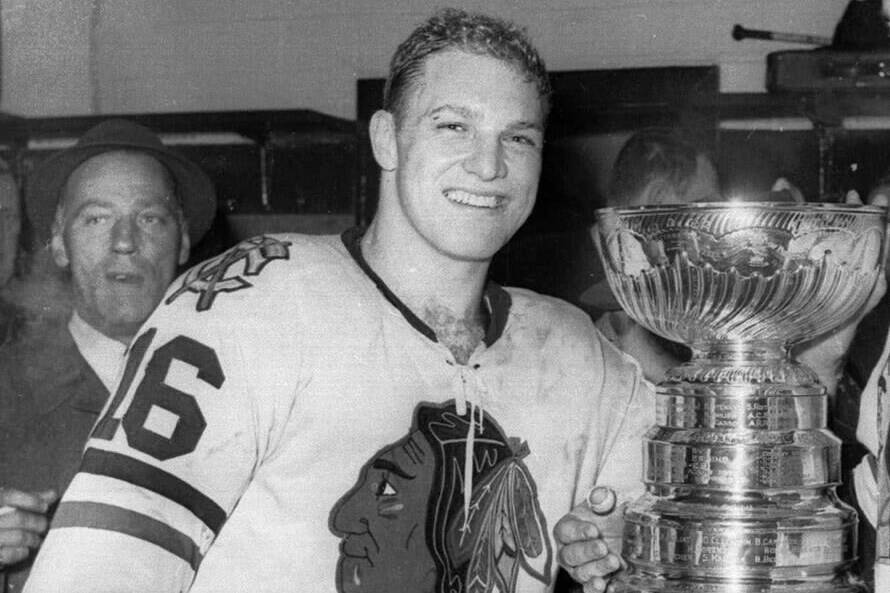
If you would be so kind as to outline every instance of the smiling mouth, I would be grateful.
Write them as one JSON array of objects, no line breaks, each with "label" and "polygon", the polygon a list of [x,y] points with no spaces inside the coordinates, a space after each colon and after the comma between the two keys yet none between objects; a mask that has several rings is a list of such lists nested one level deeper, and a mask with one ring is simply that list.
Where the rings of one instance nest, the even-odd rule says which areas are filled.
[{"label": "smiling mouth", "polygon": [[110,280],[117,283],[128,284],[139,284],[142,282],[142,278],[139,274],[127,273],[122,272],[120,273],[109,273],[106,277]]},{"label": "smiling mouth", "polygon": [[447,190],[443,192],[445,196],[449,201],[463,205],[479,208],[493,209],[498,207],[504,202],[504,197],[500,195],[486,194],[479,194],[458,190]]}]

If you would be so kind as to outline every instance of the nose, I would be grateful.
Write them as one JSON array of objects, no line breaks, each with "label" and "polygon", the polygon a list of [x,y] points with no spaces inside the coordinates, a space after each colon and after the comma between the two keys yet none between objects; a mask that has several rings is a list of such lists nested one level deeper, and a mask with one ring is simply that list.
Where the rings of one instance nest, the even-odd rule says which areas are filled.
[{"label": "nose", "polygon": [[490,180],[505,177],[507,173],[507,165],[505,160],[504,149],[499,137],[480,136],[476,138],[472,151],[466,157],[463,164],[465,170],[484,180]]},{"label": "nose", "polygon": [[136,221],[129,217],[122,217],[114,222],[112,229],[112,248],[114,252],[124,254],[136,252],[139,238],[139,229]]},{"label": "nose", "polygon": [[358,487],[355,487],[342,497],[331,513],[330,524],[333,531],[340,535],[364,533],[368,531],[368,525],[367,514],[364,510],[360,500],[361,498]]}]

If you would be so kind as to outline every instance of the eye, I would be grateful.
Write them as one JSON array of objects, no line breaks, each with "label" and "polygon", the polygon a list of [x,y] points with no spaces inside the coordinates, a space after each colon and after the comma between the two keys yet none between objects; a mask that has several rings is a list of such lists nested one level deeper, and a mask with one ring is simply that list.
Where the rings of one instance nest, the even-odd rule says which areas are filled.
[{"label": "eye", "polygon": [[140,222],[145,225],[151,225],[162,224],[166,222],[167,218],[164,214],[155,212],[145,212],[140,215]]},{"label": "eye", "polygon": [[530,135],[524,134],[514,134],[508,137],[509,142],[523,146],[533,147],[537,147],[539,144],[538,139]]},{"label": "eye", "polygon": [[376,488],[375,495],[379,497],[389,496],[393,496],[398,494],[397,490],[393,487],[385,476],[377,483]]},{"label": "eye", "polygon": [[84,221],[85,225],[91,226],[98,225],[109,219],[108,215],[102,214],[92,214],[84,216]]},{"label": "eye", "polygon": [[467,126],[461,123],[457,122],[443,122],[436,125],[436,128],[440,130],[450,131],[457,132],[463,132],[467,130]]}]

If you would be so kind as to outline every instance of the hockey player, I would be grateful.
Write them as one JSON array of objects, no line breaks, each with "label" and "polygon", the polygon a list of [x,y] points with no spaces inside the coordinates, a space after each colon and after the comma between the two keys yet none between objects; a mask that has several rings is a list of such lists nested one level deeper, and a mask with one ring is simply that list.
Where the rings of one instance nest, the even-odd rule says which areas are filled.
[{"label": "hockey player", "polygon": [[[367,230],[352,229],[341,236],[267,235],[253,238],[192,269],[175,282],[132,346],[119,386],[94,430],[80,470],[63,499],[26,591],[337,591],[538,592],[552,589],[558,564],[553,525],[599,481],[614,487],[622,500],[640,493],[641,436],[653,418],[652,394],[629,362],[600,336],[584,313],[558,300],[494,284],[486,279],[490,260],[527,218],[535,202],[550,89],[544,65],[520,28],[486,16],[445,9],[416,29],[394,54],[384,106],[370,121],[370,138],[381,173],[378,211]],[[619,566],[618,557],[603,550],[588,576],[598,578]]]}]

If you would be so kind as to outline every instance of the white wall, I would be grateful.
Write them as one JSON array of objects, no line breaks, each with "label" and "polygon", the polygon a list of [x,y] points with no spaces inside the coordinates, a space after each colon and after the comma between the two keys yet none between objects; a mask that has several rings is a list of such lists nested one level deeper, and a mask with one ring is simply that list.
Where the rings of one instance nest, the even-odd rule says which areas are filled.
[{"label": "white wall", "polygon": [[87,0],[0,0],[2,7],[2,60],[0,64],[0,110],[23,115],[77,114],[92,113],[94,109],[91,103],[94,73],[90,71],[90,42],[91,2]]},{"label": "white wall", "polygon": [[[388,58],[397,43],[442,1],[398,0],[2,0],[2,82],[0,110],[26,116],[245,109],[307,108],[346,118],[355,118],[355,79],[385,75]],[[763,91],[767,52],[811,47],[758,41],[734,42],[730,34],[733,25],[830,37],[848,0],[492,0],[455,2],[454,6],[481,9],[527,26],[552,71],[647,66],[720,64],[722,91]]]}]

